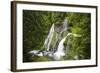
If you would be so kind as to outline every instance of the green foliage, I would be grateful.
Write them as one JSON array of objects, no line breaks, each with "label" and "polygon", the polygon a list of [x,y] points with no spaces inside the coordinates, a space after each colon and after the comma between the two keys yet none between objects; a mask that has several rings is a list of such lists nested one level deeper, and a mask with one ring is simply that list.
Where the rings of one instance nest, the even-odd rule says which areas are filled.
[{"label": "green foliage", "polygon": [[[36,56],[32,58],[30,54],[28,54],[29,51],[34,50],[44,50],[47,48],[43,48],[43,46],[45,39],[46,38],[48,33],[49,33],[50,27],[52,26],[53,22],[54,24],[59,26],[59,24],[62,25],[62,23],[66,17],[68,19],[69,27],[69,32],[82,35],[83,36],[79,38],[71,37],[68,38],[72,38],[70,40],[66,39],[65,43],[64,41],[64,46],[69,45],[69,50],[65,50],[66,54],[67,53],[65,57],[61,59],[64,60],[64,59],[67,60],[74,60],[74,58],[77,54],[79,57],[79,59],[90,59],[91,57],[91,35],[90,31],[91,33],[91,28],[89,27],[91,27],[90,23],[91,25],[91,21],[90,19],[91,15],[88,13],[81,13],[65,12],[59,12],[43,11],[35,11],[27,10],[23,10],[23,62],[27,62],[36,61],[34,62],[43,61],[51,61],[51,59],[47,57],[40,57]],[[53,40],[56,41],[55,36],[56,35],[55,33]],[[52,46],[56,45],[55,44],[52,40]],[[65,36],[68,32],[66,33],[64,33]]]},{"label": "green foliage", "polygon": [[82,35],[82,37],[80,38],[73,38],[73,42],[72,40],[71,45],[72,43],[71,47],[72,45],[71,49],[73,49],[69,51],[69,55],[68,59],[70,59],[70,56],[73,57],[76,55],[80,56],[79,57],[79,59],[90,59],[91,55],[91,46],[90,48],[91,44],[91,27],[90,29],[91,25],[91,19],[90,21],[91,15],[87,13],[70,13],[68,14],[69,26],[72,28],[70,29],[72,33],[74,33]]}]

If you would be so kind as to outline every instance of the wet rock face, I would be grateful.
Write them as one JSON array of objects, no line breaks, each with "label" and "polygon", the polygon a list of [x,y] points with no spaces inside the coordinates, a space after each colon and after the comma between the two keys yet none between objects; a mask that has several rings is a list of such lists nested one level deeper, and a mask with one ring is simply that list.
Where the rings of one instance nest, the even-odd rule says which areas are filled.
[{"label": "wet rock face", "polygon": [[61,24],[56,26],[55,25],[54,30],[55,32],[60,33],[63,29],[63,24]]}]

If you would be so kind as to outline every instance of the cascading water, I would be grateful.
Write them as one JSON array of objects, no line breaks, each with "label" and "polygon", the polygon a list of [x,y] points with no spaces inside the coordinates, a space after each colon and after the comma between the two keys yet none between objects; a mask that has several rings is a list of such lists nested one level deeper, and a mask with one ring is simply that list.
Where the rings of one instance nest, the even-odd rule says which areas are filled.
[{"label": "cascading water", "polygon": [[[47,56],[51,58],[52,56],[53,60],[60,60],[61,58],[62,57],[66,55],[65,51],[64,42],[68,37],[70,37],[71,34],[73,37],[81,37],[81,35],[70,33],[68,33],[68,28],[68,24],[67,19],[65,19],[63,25],[62,25],[58,27],[55,26],[57,25],[52,24],[52,25],[46,39],[45,39],[43,47],[47,49],[40,52],[41,51],[38,51],[34,50],[29,53],[32,53],[33,55],[42,56]],[[52,41],[56,43],[55,44],[54,47],[51,47],[51,46],[52,42]],[[57,40],[55,41],[53,41],[54,36],[54,34],[56,37],[55,39]],[[50,51],[51,48],[52,48],[54,50]],[[66,50],[69,49],[67,46]],[[62,35],[65,33],[66,33],[68,34]],[[56,33],[57,35],[55,35]]]},{"label": "cascading water", "polygon": [[[61,58],[61,57],[65,56],[64,47],[65,49],[64,45],[64,41],[66,40],[66,38],[72,35],[74,37],[81,37],[81,35],[74,34],[72,33],[68,33],[67,36],[66,36],[60,41],[56,52],[54,53],[53,58],[56,60],[60,60]],[[68,49],[70,48],[66,48],[66,50]]]},{"label": "cascading water", "polygon": [[44,45],[45,49],[46,47],[48,52],[49,51],[50,45],[54,32],[54,23],[51,28],[47,37],[45,40]]},{"label": "cascading water", "polygon": [[65,56],[64,47],[64,45],[63,44],[66,39],[67,36],[65,37],[60,41],[56,52],[55,52],[53,56],[55,57],[52,57],[56,60],[58,60],[63,56]]}]

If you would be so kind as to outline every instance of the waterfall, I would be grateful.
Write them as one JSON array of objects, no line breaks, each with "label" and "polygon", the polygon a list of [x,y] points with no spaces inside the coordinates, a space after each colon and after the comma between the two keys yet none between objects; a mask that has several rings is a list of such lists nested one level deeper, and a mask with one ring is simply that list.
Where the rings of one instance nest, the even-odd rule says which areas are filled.
[{"label": "waterfall", "polygon": [[[53,56],[54,59],[56,60],[60,60],[61,58],[61,57],[65,56],[64,48],[65,48],[63,44],[65,43],[63,42],[67,39],[66,38],[72,35],[74,37],[81,37],[81,35],[70,33],[68,33],[67,36],[66,36],[60,41],[57,49]],[[68,49],[70,48],[66,48],[66,50]]]},{"label": "waterfall", "polygon": [[46,50],[49,51],[50,45],[54,32],[54,23],[50,29],[49,33],[46,39],[45,38],[44,47],[48,49]]},{"label": "waterfall", "polygon": [[[34,50],[29,52],[30,53],[34,56],[48,56],[48,58],[53,58],[55,60],[59,60],[64,56],[66,55],[65,49],[66,50],[70,49],[68,47],[68,45],[66,45],[66,49],[63,48],[65,48],[64,43],[64,42],[67,38],[69,41],[70,38],[67,37],[71,37],[70,36],[76,37],[80,37],[82,36],[77,34],[71,33],[69,33],[68,30],[68,23],[67,19],[65,19],[62,25],[58,27],[57,25],[57,28],[55,24],[55,27],[53,23],[50,29],[46,39],[45,39],[43,47],[47,49],[45,50],[41,50],[43,51],[38,50]],[[50,47],[52,44],[53,41],[54,46],[52,47]],[[78,56],[75,56],[75,60],[77,57]],[[54,39],[56,40],[53,40]],[[51,49],[53,50],[50,50]]]},{"label": "waterfall", "polygon": [[64,50],[64,45],[63,44],[66,39],[67,36],[63,38],[59,43],[57,50],[54,54],[54,58],[55,60],[59,60],[61,57],[65,55]]},{"label": "waterfall", "polygon": [[[64,48],[64,44],[63,46],[64,42],[68,36],[72,35],[72,33],[68,33],[59,43],[57,50],[54,54],[54,57],[52,57],[56,60],[58,60],[63,56],[65,56]],[[68,49],[68,48],[67,47],[67,49]]]},{"label": "waterfall", "polygon": [[[54,32],[56,32],[54,28],[54,24],[52,24],[52,25],[46,39],[45,38],[44,47],[48,49],[45,50],[49,51],[51,42],[54,34]],[[63,28],[62,28],[60,33],[57,35],[59,35],[57,39],[58,41],[60,39],[61,41],[61,36],[64,31],[67,31],[67,25],[68,27],[67,20],[66,18],[63,23]],[[59,26],[59,28],[60,28],[60,27]],[[59,41],[58,42],[59,44]]]},{"label": "waterfall", "polygon": [[63,25],[63,31],[67,31],[68,27],[68,23],[67,19],[65,19]]}]

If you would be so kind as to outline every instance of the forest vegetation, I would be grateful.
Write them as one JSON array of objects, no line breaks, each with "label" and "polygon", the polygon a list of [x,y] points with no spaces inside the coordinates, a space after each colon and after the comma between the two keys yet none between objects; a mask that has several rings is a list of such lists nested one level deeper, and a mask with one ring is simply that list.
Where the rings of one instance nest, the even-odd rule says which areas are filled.
[{"label": "forest vegetation", "polygon": [[[68,32],[78,34],[82,35],[81,36],[80,38],[68,37],[71,38],[70,41],[67,39],[66,40],[64,43],[65,46],[69,44],[70,46],[70,51],[69,49],[68,53],[66,49],[67,55],[62,58],[61,60],[75,60],[75,56],[77,59],[77,54],[79,59],[79,60],[88,59],[92,58],[91,57],[91,14],[89,13],[84,13],[68,12],[63,12],[47,11],[37,11],[27,10],[23,10],[23,62],[31,62],[48,61],[52,61],[52,59],[51,59],[46,56],[41,57],[37,56],[32,57],[32,55],[28,53],[29,51],[34,50],[44,50],[47,48],[43,48],[43,46],[45,39],[47,36],[52,25],[53,23],[56,26],[62,25],[63,22],[66,17],[68,21],[68,30],[67,34]],[[68,44],[66,43],[67,41],[68,43]]]}]

